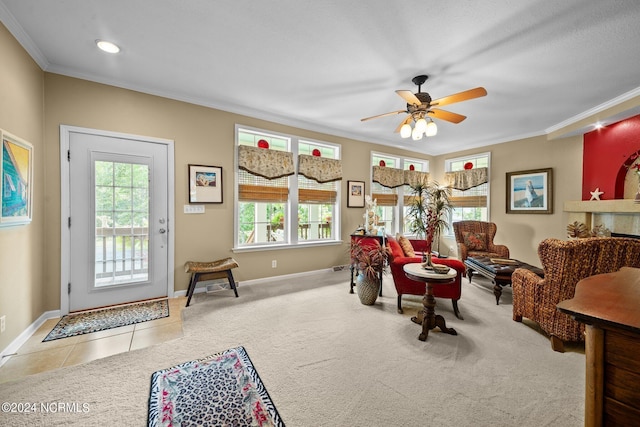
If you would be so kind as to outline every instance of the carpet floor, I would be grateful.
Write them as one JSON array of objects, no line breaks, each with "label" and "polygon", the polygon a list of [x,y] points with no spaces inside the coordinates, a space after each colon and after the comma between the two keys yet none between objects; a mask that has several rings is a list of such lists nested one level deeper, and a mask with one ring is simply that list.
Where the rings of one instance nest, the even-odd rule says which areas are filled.
[{"label": "carpet floor", "polygon": [[404,315],[396,313],[396,295],[390,275],[385,276],[382,297],[372,306],[361,305],[357,296],[348,293],[348,271],[324,273],[241,286],[239,299],[225,293],[195,295],[191,305],[183,311],[183,337],[151,347],[49,372],[2,384],[0,398],[1,402],[78,402],[83,411],[48,413],[0,413],[0,425],[22,426],[45,425],[144,425],[147,417],[150,378],[153,372],[239,346],[246,348],[284,422],[289,426],[402,426],[406,425],[475,426],[583,426],[585,359],[582,347],[569,347],[566,353],[552,352],[548,338],[530,325],[511,321],[511,290],[505,288],[500,305],[496,305],[490,283],[475,279],[471,284],[464,280],[462,298],[459,303],[464,320],[455,319],[450,301],[438,300],[436,309],[459,334],[454,336],[432,331],[425,343],[417,339],[421,328],[409,320],[421,306],[419,297],[406,297]]}]

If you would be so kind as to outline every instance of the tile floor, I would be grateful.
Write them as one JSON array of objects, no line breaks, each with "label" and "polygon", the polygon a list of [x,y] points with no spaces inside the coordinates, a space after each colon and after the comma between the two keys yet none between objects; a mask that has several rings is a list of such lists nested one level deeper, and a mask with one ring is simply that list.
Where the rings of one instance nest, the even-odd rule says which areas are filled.
[{"label": "tile floor", "polygon": [[186,297],[169,298],[169,317],[113,329],[45,342],[41,342],[58,322],[60,318],[48,319],[29,339],[0,369],[0,383],[22,378],[26,376],[66,366],[76,365],[112,355],[142,348],[183,336],[181,312],[186,303]]}]

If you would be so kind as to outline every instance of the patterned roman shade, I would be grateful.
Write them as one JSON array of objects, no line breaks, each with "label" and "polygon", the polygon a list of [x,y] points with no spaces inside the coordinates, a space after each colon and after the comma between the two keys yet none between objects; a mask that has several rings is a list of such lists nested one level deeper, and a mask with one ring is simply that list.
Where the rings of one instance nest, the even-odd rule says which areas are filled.
[{"label": "patterned roman shade", "polygon": [[445,185],[452,188],[464,191],[488,182],[488,168],[482,168],[472,169],[445,173]]},{"label": "patterned roman shade", "polygon": [[298,173],[304,176],[321,183],[336,181],[342,179],[342,160],[299,154]]},{"label": "patterned roman shade", "polygon": [[401,169],[391,168],[389,167],[373,166],[373,181],[378,183],[384,186],[389,188],[393,188],[401,186],[405,184],[404,171]]},{"label": "patterned roman shade", "polygon": [[293,159],[293,153],[289,152],[266,149],[242,145],[238,147],[238,163],[239,168],[247,171],[252,174],[269,179],[273,179],[293,175],[295,171]]}]

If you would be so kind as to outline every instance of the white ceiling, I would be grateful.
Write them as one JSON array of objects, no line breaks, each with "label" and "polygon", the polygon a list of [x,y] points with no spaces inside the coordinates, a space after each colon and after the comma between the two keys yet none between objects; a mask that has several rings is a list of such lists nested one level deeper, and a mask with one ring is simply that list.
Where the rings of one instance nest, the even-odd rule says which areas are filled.
[{"label": "white ceiling", "polygon": [[[303,128],[435,155],[547,133],[640,93],[640,2],[636,0],[521,0],[447,1],[425,0],[310,1],[298,0],[0,0],[0,19],[44,70],[168,97]],[[405,108],[405,102],[393,92],[397,89],[418,90],[410,80],[421,73],[431,77],[422,88],[435,99],[479,86],[487,88],[488,96],[444,107],[469,118],[457,125],[438,120],[439,135],[416,142],[392,133],[404,115],[362,122],[361,118]],[[95,39],[108,39],[123,48],[119,55],[107,55],[96,48]]]}]

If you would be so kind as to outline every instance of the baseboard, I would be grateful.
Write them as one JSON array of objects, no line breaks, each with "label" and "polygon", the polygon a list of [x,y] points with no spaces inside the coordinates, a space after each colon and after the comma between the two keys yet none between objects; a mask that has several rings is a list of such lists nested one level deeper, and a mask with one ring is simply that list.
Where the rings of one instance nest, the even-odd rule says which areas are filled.
[{"label": "baseboard", "polygon": [[60,317],[60,310],[54,310],[45,312],[28,327],[0,353],[0,367],[10,358],[10,356],[15,354],[21,346],[25,344],[28,340],[42,325],[48,319]]},{"label": "baseboard", "polygon": [[285,275],[275,276],[264,278],[255,279],[243,281],[242,284],[246,286],[252,285],[269,283],[274,281],[278,282],[284,279],[290,279],[312,275],[317,274],[321,274],[332,273],[334,272],[333,268],[327,268],[325,269],[317,270],[298,273],[294,273]]}]

